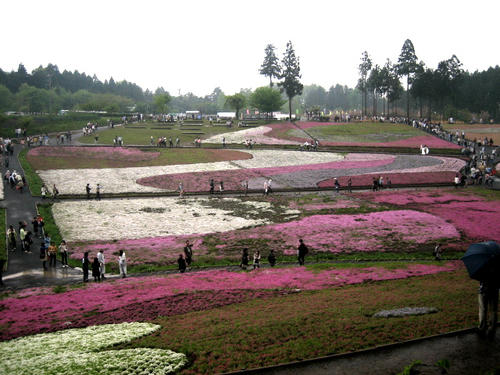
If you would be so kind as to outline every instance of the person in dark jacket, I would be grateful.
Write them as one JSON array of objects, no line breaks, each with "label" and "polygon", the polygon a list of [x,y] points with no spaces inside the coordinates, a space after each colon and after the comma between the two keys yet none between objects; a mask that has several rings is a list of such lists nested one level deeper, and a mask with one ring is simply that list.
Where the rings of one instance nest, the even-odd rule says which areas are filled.
[{"label": "person in dark jacket", "polygon": [[249,248],[244,248],[243,250],[242,257],[240,265],[241,268],[245,270],[247,269],[249,260],[248,249]]},{"label": "person in dark jacket", "polygon": [[304,243],[302,239],[299,239],[298,255],[298,259],[299,265],[304,265],[305,261],[305,256],[306,256],[308,252],[308,248],[307,247]]},{"label": "person in dark jacket", "polygon": [[85,251],[84,256],[82,259],[83,280],[83,282],[88,282],[89,269],[90,263],[88,256],[89,254],[90,253],[86,252]]},{"label": "person in dark jacket", "polygon": [[276,263],[276,257],[272,248],[268,256],[268,261],[271,267],[274,267]]},{"label": "person in dark jacket", "polygon": [[184,258],[183,254],[179,254],[178,260],[178,266],[180,273],[184,273],[186,269],[187,265],[186,264],[186,260]]},{"label": "person in dark jacket", "polygon": [[99,261],[97,257],[94,257],[92,264],[92,276],[94,277],[94,281],[99,282],[101,281],[100,272],[100,265]]}]

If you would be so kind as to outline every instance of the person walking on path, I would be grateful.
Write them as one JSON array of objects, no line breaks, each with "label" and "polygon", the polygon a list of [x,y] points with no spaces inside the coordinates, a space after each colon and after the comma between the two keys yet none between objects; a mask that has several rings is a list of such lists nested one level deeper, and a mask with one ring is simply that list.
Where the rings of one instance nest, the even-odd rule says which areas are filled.
[{"label": "person walking on path", "polygon": [[67,245],[65,240],[62,240],[60,245],[59,246],[59,252],[61,255],[61,261],[63,269],[68,267],[68,260]]},{"label": "person walking on path", "polygon": [[260,262],[261,258],[260,251],[256,250],[258,251],[254,252],[253,259],[253,269],[260,268]]},{"label": "person walking on path", "polygon": [[45,185],[43,184],[41,188],[41,195],[43,201],[46,197],[47,193],[47,189]]},{"label": "person walking on path", "polygon": [[91,199],[90,192],[91,194],[91,188],[89,183],[87,183],[86,188],[86,193],[87,199]]},{"label": "person walking on path", "polygon": [[54,267],[56,266],[57,248],[54,242],[51,242],[48,248],[49,264],[49,266],[53,266]]},{"label": "person walking on path", "polygon": [[119,264],[120,276],[123,278],[125,278],[127,274],[127,269],[126,256],[124,251],[120,249],[119,253],[118,264]]},{"label": "person walking on path", "polygon": [[45,270],[49,269],[47,267],[48,255],[47,250],[45,247],[45,243],[42,241],[40,245],[40,259],[42,262],[43,269]]},{"label": "person walking on path", "polygon": [[97,257],[94,257],[92,264],[92,275],[94,279],[94,282],[99,282],[101,281],[100,272],[100,265],[98,260]]},{"label": "person walking on path", "polygon": [[19,238],[21,243],[21,247],[24,252],[28,252],[26,250],[25,243],[26,233],[25,225],[21,224],[20,226],[19,233]]},{"label": "person walking on path", "polygon": [[499,297],[500,281],[498,277],[498,269],[500,265],[500,260],[496,259],[489,267],[488,271],[480,282],[478,301],[479,305],[479,334],[482,336],[486,336],[491,339],[495,337],[498,318],[498,307]]},{"label": "person walking on path", "polygon": [[213,179],[210,179],[209,184],[210,188],[209,192],[212,196],[214,193],[214,191],[215,183]]},{"label": "person walking on path", "polygon": [[221,180],[219,184],[219,191],[221,195],[223,194],[224,190],[224,184],[222,180]]},{"label": "person walking on path", "polygon": [[183,250],[184,250],[185,260],[187,267],[191,267],[190,266],[192,262],[193,252],[192,247],[193,245],[189,242],[191,241],[187,240],[185,246]]},{"label": "person walking on path", "polygon": [[249,261],[248,248],[244,248],[243,251],[240,266],[243,270],[247,270]]},{"label": "person walking on path", "polygon": [[334,178],[334,183],[335,191],[338,195],[339,192],[340,186],[340,184],[337,178]]},{"label": "person walking on path", "polygon": [[348,188],[348,192],[351,193],[352,193],[352,181],[351,177],[349,177],[347,186]]},{"label": "person walking on path", "polygon": [[102,280],[104,280],[106,279],[105,274],[105,260],[104,256],[103,251],[101,248],[97,254],[97,256],[100,266],[100,275]]},{"label": "person walking on path", "polygon": [[86,252],[85,251],[84,256],[82,259],[83,280],[83,282],[88,282],[89,268],[90,264],[88,256],[89,254],[90,253]]},{"label": "person walking on path", "polygon": [[187,267],[186,262],[186,261],[183,256],[183,254],[179,254],[179,256],[177,260],[178,264],[178,268],[181,274],[185,272]]},{"label": "person walking on path", "polygon": [[16,250],[17,244],[16,245],[17,236],[16,232],[13,226],[14,225],[10,225],[8,231],[7,230],[8,247],[11,252],[13,252]]},{"label": "person walking on path", "polygon": [[101,192],[101,187],[99,183],[97,183],[96,190],[96,200],[100,201],[101,199],[100,190]]},{"label": "person walking on path", "polygon": [[54,183],[53,188],[52,201],[53,201],[57,200],[59,195],[59,191]]},{"label": "person walking on path", "polygon": [[35,215],[32,221],[31,221],[33,229],[33,235],[36,237],[38,237],[38,232],[39,224],[37,216]]},{"label": "person walking on path", "polygon": [[271,267],[274,267],[276,263],[276,257],[272,248],[268,256],[268,261]]},{"label": "person walking on path", "polygon": [[298,254],[298,259],[299,265],[304,265],[305,261],[305,257],[308,253],[308,249],[306,245],[304,243],[302,239],[299,239]]}]

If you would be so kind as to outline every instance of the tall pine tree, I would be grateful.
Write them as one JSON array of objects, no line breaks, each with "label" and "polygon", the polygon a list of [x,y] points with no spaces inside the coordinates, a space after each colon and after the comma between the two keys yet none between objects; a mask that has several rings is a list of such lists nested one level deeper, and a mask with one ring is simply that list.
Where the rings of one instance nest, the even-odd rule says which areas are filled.
[{"label": "tall pine tree", "polygon": [[396,66],[396,70],[400,76],[406,76],[406,85],[407,107],[406,115],[408,124],[410,121],[410,115],[409,111],[410,105],[410,95],[409,87],[412,82],[414,75],[419,71],[420,67],[417,61],[418,60],[415,51],[413,44],[409,38],[404,43]]},{"label": "tall pine tree", "polygon": [[278,59],[274,52],[275,48],[272,44],[268,44],[265,50],[265,57],[260,69],[260,74],[264,75],[269,77],[270,81],[270,86],[272,89],[273,85],[272,78],[279,78],[281,70]]},{"label": "tall pine tree", "polygon": [[302,94],[303,86],[299,80],[301,78],[300,69],[299,58],[295,54],[291,41],[288,41],[286,49],[281,63],[282,65],[282,72],[280,76],[282,80],[279,85],[283,91],[285,91],[289,101],[289,114],[290,122],[292,119],[292,99],[297,95]]}]

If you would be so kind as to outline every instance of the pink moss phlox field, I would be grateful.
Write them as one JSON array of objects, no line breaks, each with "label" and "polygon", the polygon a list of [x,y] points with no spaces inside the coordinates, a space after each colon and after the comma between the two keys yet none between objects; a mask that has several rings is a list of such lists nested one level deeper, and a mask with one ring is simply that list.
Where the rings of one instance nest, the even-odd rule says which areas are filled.
[{"label": "pink moss phlox field", "polygon": [[[231,303],[237,303],[247,299],[271,296],[265,293],[239,296],[230,291],[292,290],[296,289],[315,290],[365,282],[399,279],[456,270],[462,267],[461,262],[450,262],[440,265],[430,265],[414,264],[402,269],[386,269],[379,267],[340,269],[331,269],[318,272],[310,271],[302,267],[263,269],[250,272],[231,272],[226,270],[206,271],[160,277],[153,276],[120,280],[91,284],[86,287],[55,294],[47,294],[46,288],[40,289],[40,294],[22,298],[11,297],[0,301],[1,314],[0,319],[0,339],[4,340],[32,333],[45,332],[66,328],[70,322],[71,327],[93,324],[103,324],[108,322],[139,321],[154,319],[159,316],[207,309]],[[193,293],[198,291],[218,292],[207,296],[206,300],[201,300]],[[185,305],[192,299],[194,306]],[[179,309],[175,305],[184,300]],[[182,295],[182,298],[167,298]],[[146,313],[141,316],[137,311]]]},{"label": "pink moss phlox field", "polygon": [[[352,186],[372,186],[373,178],[381,176],[383,177],[386,184],[388,179],[388,177],[393,185],[402,184],[442,183],[451,183],[455,176],[456,172],[428,172],[406,173],[388,173],[383,171],[376,174],[367,174],[350,176],[351,178]],[[332,188],[336,185],[334,178],[321,181],[316,185],[321,188]],[[341,186],[346,187],[348,183],[349,176],[337,177]]]},{"label": "pink moss phlox field", "polygon": [[79,147],[75,146],[67,147],[50,147],[39,147],[31,149],[28,153],[29,156],[56,157],[76,157],[81,156],[87,158],[111,160],[134,161],[144,161],[156,159],[161,154],[158,152],[145,152],[135,148],[122,148],[100,147]]},{"label": "pink moss phlox field", "polygon": [[380,203],[387,203],[396,205],[407,206],[409,205],[420,210],[428,212],[441,218],[451,223],[473,241],[493,240],[500,241],[500,227],[498,224],[500,216],[500,201],[488,201],[481,197],[476,196],[472,194],[462,194],[438,191],[424,191],[422,192],[395,192],[369,193],[359,194],[362,198],[371,200]]},{"label": "pink moss phlox field", "polygon": [[[299,238],[303,238],[312,252],[349,252],[384,251],[404,243],[408,251],[413,244],[419,244],[443,238],[455,239],[461,237],[456,228],[439,217],[423,212],[408,210],[399,210],[350,215],[315,215],[294,221],[225,232],[216,234],[218,245],[216,246],[217,254],[210,254],[216,257],[239,257],[240,245],[250,239],[266,240],[269,249],[273,248],[278,253],[294,256]],[[81,259],[84,251],[90,251],[91,260],[99,249],[104,249],[108,262],[115,262],[119,249],[125,250],[129,264],[160,264],[173,263],[182,251],[186,238],[194,243],[195,257],[210,255],[203,241],[204,236],[194,234],[186,236],[173,236],[104,242],[88,243],[76,246],[70,243],[71,258]],[[319,206],[311,209],[332,208]]]},{"label": "pink moss phlox field", "polygon": [[267,232],[274,232],[275,237],[281,238],[285,245],[284,254],[294,254],[299,238],[303,238],[309,247],[315,251],[337,252],[350,251],[371,251],[384,250],[388,241],[399,242],[404,241],[410,243],[423,243],[441,238],[459,238],[459,234],[455,228],[438,217],[417,211],[404,210],[351,215],[314,215],[296,221],[271,225],[264,228],[255,228]]},{"label": "pink moss phlox field", "polygon": [[360,203],[353,200],[347,199],[338,199],[337,201],[325,203],[318,203],[304,204],[300,206],[295,202],[290,203],[289,207],[293,209],[301,209],[305,211],[329,210],[349,208],[360,208]]},{"label": "pink moss phlox field", "polygon": [[216,181],[224,181],[225,190],[242,190],[242,181],[264,177],[268,178],[303,171],[325,170],[336,169],[336,170],[347,169],[378,167],[387,165],[393,162],[395,157],[387,155],[377,155],[371,156],[369,153],[364,160],[357,156],[348,157],[343,161],[305,165],[278,167],[246,169],[206,172],[172,174],[148,177],[139,179],[136,182],[143,185],[170,190],[177,190],[179,181],[183,181],[183,186],[186,191],[206,191],[208,186],[208,181],[212,178]]},{"label": "pink moss phlox field", "polygon": [[105,250],[105,254],[108,262],[115,262],[121,249],[126,253],[128,265],[132,265],[148,263],[148,264],[171,263],[175,261],[180,253],[183,253],[184,242],[189,239],[196,251],[197,256],[206,254],[201,244],[203,240],[192,235],[178,236],[172,236],[119,240],[111,242],[102,242],[98,241],[86,243],[81,245],[70,244],[71,258],[76,259],[82,259],[84,251],[88,251],[91,261],[96,255],[99,250]]}]

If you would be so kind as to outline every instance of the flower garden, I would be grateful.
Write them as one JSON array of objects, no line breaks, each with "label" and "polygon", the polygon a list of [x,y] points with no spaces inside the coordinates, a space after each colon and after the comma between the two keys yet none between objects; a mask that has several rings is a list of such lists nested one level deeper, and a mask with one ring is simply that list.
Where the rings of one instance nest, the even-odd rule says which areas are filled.
[{"label": "flower garden", "polygon": [[[44,169],[37,171],[47,187],[56,184],[61,194],[70,195],[84,194],[86,183],[101,184],[103,193],[119,194],[128,193],[156,193],[177,191],[180,182],[186,192],[208,192],[210,178],[218,184],[222,180],[227,191],[242,191],[246,180],[250,189],[263,189],[263,182],[271,178],[275,189],[287,189],[329,187],[333,185],[333,178],[340,178],[342,183],[346,185],[348,177],[352,178],[353,186],[369,186],[373,178],[381,175],[397,184],[419,183],[428,177],[431,182],[449,183],[457,172],[466,164],[463,160],[448,157],[434,156],[348,153],[344,154],[325,152],[315,153],[281,150],[249,150],[244,152],[234,151],[228,155],[226,150],[212,150],[211,154],[219,158],[234,158],[226,161],[181,164],[160,166],[111,168],[90,168],[76,169]],[[109,160],[120,154],[112,148],[107,148],[108,152],[93,153],[89,159],[96,160]],[[39,165],[47,165],[47,160],[42,159],[52,154],[48,151],[43,153],[35,149],[28,152],[28,159],[37,157]],[[155,152],[128,152],[124,152],[130,160],[149,158],[154,159]],[[73,148],[78,154],[86,149]],[[59,160],[64,160],[64,153],[59,153]],[[101,156],[94,159],[94,155]]]},{"label": "flower garden", "polygon": [[288,123],[279,123],[262,126],[252,129],[240,130],[240,131],[215,135],[208,138],[205,142],[214,143],[221,143],[224,136],[227,143],[242,143],[249,138],[260,144],[292,144],[297,145],[309,141],[313,137],[319,140],[322,146],[349,146],[390,147],[417,148],[424,144],[431,148],[459,148],[458,146],[402,124],[380,123],[329,123],[307,122],[297,122],[295,125]]},{"label": "flower garden", "polygon": [[[92,259],[101,248],[105,252],[108,273],[117,273],[117,253],[125,249],[130,277],[103,282],[25,288],[4,293],[0,300],[0,353],[5,363],[0,374],[65,374],[181,374],[220,373],[354,351],[474,326],[477,318],[476,305],[477,282],[470,280],[459,258],[469,244],[487,239],[500,241],[500,195],[478,189],[428,188],[377,191],[333,192],[335,177],[344,187],[350,177],[354,187],[369,186],[374,176],[392,180],[392,184],[450,183],[466,162],[452,157],[418,154],[305,152],[286,150],[229,150],[215,149],[199,151],[96,147],[41,148],[30,149],[27,158],[47,186],[56,184],[61,194],[76,198],[84,194],[86,183],[103,185],[103,192],[130,196],[103,200],[63,199],[51,205],[50,212],[61,237],[67,241],[73,265],[78,265],[86,250]],[[343,143],[328,133],[340,124],[298,123],[299,129],[273,124],[224,135],[228,144],[251,138],[263,144],[301,143],[308,137],[299,132],[321,132],[321,142]],[[406,126],[399,135],[379,136],[387,146],[417,147],[422,143],[438,148],[453,147],[428,139]],[[381,318],[374,315],[384,309],[431,306],[436,313],[398,318]],[[193,244],[194,262],[188,273],[173,272],[187,239]],[[262,254],[262,268],[245,271],[238,267],[244,247]],[[208,193],[200,196],[144,198],[133,194],[175,192],[181,181],[186,192]],[[246,181],[250,190],[262,192],[264,181],[272,179],[272,189],[289,191],[282,194],[243,194]],[[297,244],[302,237],[309,249],[304,268],[296,265]],[[226,190],[237,194],[208,194],[210,180],[223,181]],[[435,261],[431,251],[438,242],[443,246],[443,261]],[[374,129],[368,129],[354,141],[368,145]],[[266,257],[272,249],[278,259],[277,267],[269,267]],[[303,192],[315,188],[328,188],[323,191]],[[146,276],[144,271],[160,271]]]}]

